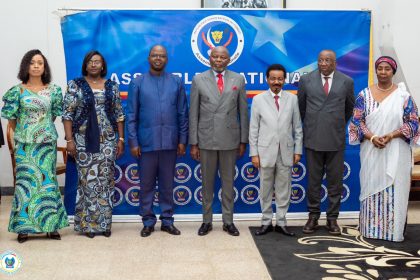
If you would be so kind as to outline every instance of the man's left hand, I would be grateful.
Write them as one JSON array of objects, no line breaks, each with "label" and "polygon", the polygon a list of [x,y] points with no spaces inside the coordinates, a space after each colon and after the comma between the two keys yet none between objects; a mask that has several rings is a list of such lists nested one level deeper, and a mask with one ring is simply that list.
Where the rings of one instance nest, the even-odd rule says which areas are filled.
[{"label": "man's left hand", "polygon": [[240,143],[238,151],[238,156],[241,157],[244,155],[246,148],[246,144],[244,143]]},{"label": "man's left hand", "polygon": [[121,157],[124,153],[124,142],[120,141],[118,141],[117,146],[117,151],[116,156],[117,158]]},{"label": "man's left hand", "polygon": [[182,143],[178,144],[177,149],[177,155],[180,156],[184,156],[186,151],[186,149],[185,144],[180,144]]},{"label": "man's left hand", "polygon": [[294,158],[293,163],[296,164],[300,161],[301,157],[301,155],[299,154],[294,154]]}]

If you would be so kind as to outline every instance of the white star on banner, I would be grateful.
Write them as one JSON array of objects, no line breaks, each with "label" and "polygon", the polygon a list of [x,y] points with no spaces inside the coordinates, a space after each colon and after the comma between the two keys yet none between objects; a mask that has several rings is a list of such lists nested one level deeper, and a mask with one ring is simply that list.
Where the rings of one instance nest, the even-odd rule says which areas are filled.
[{"label": "white star on banner", "polygon": [[287,56],[287,51],[284,42],[284,33],[297,24],[292,21],[278,18],[275,13],[266,12],[265,17],[260,17],[244,15],[243,18],[256,29],[257,33],[251,50],[255,50],[263,45],[268,42],[272,43],[275,46],[283,53]]}]

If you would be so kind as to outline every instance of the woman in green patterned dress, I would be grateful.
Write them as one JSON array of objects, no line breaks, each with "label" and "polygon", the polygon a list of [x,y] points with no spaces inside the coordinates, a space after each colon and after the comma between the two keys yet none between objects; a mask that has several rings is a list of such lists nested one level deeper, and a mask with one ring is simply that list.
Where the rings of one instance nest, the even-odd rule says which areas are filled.
[{"label": "woman in green patterned dress", "polygon": [[78,174],[78,181],[74,221],[74,229],[93,239],[97,233],[109,238],[111,234],[112,212],[113,207],[112,198],[114,191],[114,166],[116,158],[124,153],[124,115],[119,93],[118,83],[105,78],[107,71],[107,65],[103,56],[97,51],[90,51],[84,58],[82,66],[82,77],[69,81],[64,100],[63,120],[67,144],[67,152],[76,159]]},{"label": "woman in green patterned dress", "polygon": [[11,88],[3,97],[4,105],[2,109],[2,116],[7,119],[14,132],[16,168],[16,184],[8,231],[18,233],[18,242],[23,244],[28,238],[28,234],[47,233],[48,238],[60,240],[61,238],[57,230],[64,227],[68,226],[67,214],[63,205],[56,177],[56,159],[57,155],[56,144],[57,134],[54,122],[55,118],[61,115],[62,109],[62,95],[61,88],[56,85],[50,83],[51,77],[49,65],[44,55],[38,50],[31,50],[25,54],[22,59],[18,76],[22,83]]}]

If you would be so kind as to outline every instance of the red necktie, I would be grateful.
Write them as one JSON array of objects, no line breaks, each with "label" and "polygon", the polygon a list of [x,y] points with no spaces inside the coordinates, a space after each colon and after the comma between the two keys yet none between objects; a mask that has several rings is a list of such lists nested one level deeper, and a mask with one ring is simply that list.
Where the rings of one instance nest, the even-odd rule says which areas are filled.
[{"label": "red necktie", "polygon": [[217,76],[218,77],[217,84],[220,94],[222,94],[224,87],[223,79],[223,75],[220,73],[218,73]]},{"label": "red necktie", "polygon": [[325,81],[324,86],[324,91],[327,96],[329,92],[329,83],[328,81],[329,77],[324,77]]},{"label": "red necktie", "polygon": [[277,95],[274,96],[275,102],[275,104],[277,108],[277,111],[279,111],[279,104],[278,99],[279,101],[279,96]]}]

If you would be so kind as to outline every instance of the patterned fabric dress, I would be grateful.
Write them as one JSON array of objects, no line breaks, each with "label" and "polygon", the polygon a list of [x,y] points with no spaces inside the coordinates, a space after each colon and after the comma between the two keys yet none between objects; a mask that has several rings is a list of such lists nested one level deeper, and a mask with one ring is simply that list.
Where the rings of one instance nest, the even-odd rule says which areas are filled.
[{"label": "patterned fabric dress", "polygon": [[[408,198],[410,187],[411,154],[409,144],[418,141],[418,129],[419,125],[417,108],[412,98],[406,91],[399,88],[379,104],[374,98],[369,88],[365,88],[358,96],[354,109],[354,114],[349,127],[349,140],[350,144],[362,143],[360,155],[361,161],[361,173],[360,177],[361,189],[361,200],[359,220],[359,229],[362,235],[368,238],[381,239],[391,241],[403,241],[404,226],[406,221]],[[399,118],[400,125],[394,128],[387,128],[388,133],[397,129],[403,134],[404,139],[393,139],[387,146],[394,141],[398,141],[397,148],[398,152],[396,157],[388,153],[387,148],[381,149],[373,148],[364,150],[364,147],[374,145],[364,139],[364,135],[370,132],[379,136],[384,135],[373,130],[373,123],[369,128],[367,120],[369,116],[381,110],[392,119]],[[382,159],[376,158],[374,153],[385,153],[385,157],[396,164],[396,174],[391,177],[389,163],[384,164],[386,172],[381,171]],[[379,170],[379,178],[385,178],[382,184],[374,175]],[[374,187],[364,196],[364,191],[370,185]],[[394,109],[389,111],[383,110],[386,105]],[[367,156],[371,159],[373,164],[364,164],[369,160]],[[386,104],[391,98],[396,103]],[[397,109],[399,101],[402,107]],[[392,178],[386,183],[387,177]]]},{"label": "patterned fabric dress", "polygon": [[2,110],[2,116],[7,119],[16,119],[17,123],[14,136],[15,144],[16,172],[16,184],[8,231],[19,233],[35,233],[52,232],[64,227],[68,226],[67,216],[58,187],[56,175],[56,159],[57,155],[56,146],[57,133],[52,119],[62,114],[62,93],[60,87],[51,84],[46,88],[36,93],[18,85],[12,88],[4,95],[3,100],[5,104]]},{"label": "patterned fabric dress", "polygon": [[[86,233],[88,232],[99,233],[104,232],[111,229],[113,204],[112,199],[114,191],[114,166],[116,158],[117,135],[107,115],[106,108],[106,96],[104,90],[93,90],[100,134],[100,153],[90,153],[86,152],[85,133],[88,121],[84,121],[80,127],[78,132],[74,134],[77,152],[76,161],[78,173],[78,182],[74,221],[74,227],[75,231]],[[73,121],[81,115],[83,111],[84,104],[83,100],[85,93],[74,81],[69,81],[68,88],[64,100],[64,108],[63,119]],[[114,83],[113,88],[112,112],[117,122],[124,121],[124,116],[119,95],[118,85]]]}]

